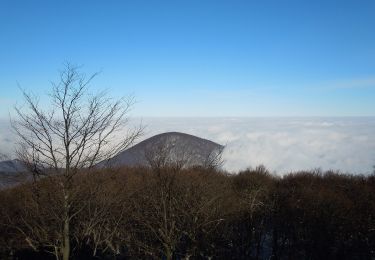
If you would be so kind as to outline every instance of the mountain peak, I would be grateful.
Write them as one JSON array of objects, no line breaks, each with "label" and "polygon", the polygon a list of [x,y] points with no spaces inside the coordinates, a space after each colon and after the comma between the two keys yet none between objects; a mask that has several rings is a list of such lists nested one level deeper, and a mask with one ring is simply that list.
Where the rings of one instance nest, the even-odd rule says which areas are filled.
[{"label": "mountain peak", "polygon": [[166,132],[151,137],[141,142],[126,150],[109,160],[107,166],[153,166],[178,165],[182,167],[201,166],[206,166],[211,163],[220,155],[224,147],[223,146],[212,141],[188,134],[179,132]]}]

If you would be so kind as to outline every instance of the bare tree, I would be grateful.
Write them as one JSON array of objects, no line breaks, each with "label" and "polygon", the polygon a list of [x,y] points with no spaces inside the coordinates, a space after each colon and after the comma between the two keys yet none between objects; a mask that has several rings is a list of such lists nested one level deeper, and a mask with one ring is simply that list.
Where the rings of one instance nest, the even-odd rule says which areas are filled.
[{"label": "bare tree", "polygon": [[144,155],[146,160],[149,166],[154,170],[166,168],[172,168],[176,172],[185,169],[193,167],[202,167],[206,169],[220,169],[223,164],[222,154],[224,149],[224,147],[217,149],[199,152],[188,144],[181,142],[180,144],[176,145],[172,143],[167,140],[162,140],[161,142],[155,143],[145,148]]},{"label": "bare tree", "polygon": [[225,147],[222,148],[218,150],[214,150],[210,152],[210,153],[206,155],[206,159],[205,157],[204,160],[203,167],[207,169],[216,170],[217,170],[221,169],[224,163],[223,156],[223,152]]},{"label": "bare tree", "polygon": [[42,176],[57,176],[56,192],[61,192],[62,198],[62,219],[60,237],[57,244],[56,257],[67,260],[71,253],[70,243],[71,239],[71,221],[81,209],[74,207],[74,176],[82,169],[92,169],[100,161],[107,160],[127,148],[142,133],[142,127],[126,130],[128,123],[128,113],[134,103],[133,98],[123,98],[116,100],[109,98],[104,91],[95,95],[88,92],[89,85],[96,73],[88,77],[81,73],[78,67],[67,64],[61,73],[58,83],[52,83],[52,90],[49,96],[51,103],[46,110],[39,102],[39,98],[23,90],[23,94],[26,105],[22,107],[15,107],[17,119],[11,121],[14,129],[21,141],[17,153],[19,158],[34,175],[34,180]]},{"label": "bare tree", "polygon": [[184,167],[189,166],[191,159],[191,154],[189,150],[186,146],[182,147],[178,150],[172,145],[166,141],[164,142],[157,143],[145,148],[145,158],[148,164],[153,170],[158,171],[164,168],[170,168],[177,172],[184,168]]}]

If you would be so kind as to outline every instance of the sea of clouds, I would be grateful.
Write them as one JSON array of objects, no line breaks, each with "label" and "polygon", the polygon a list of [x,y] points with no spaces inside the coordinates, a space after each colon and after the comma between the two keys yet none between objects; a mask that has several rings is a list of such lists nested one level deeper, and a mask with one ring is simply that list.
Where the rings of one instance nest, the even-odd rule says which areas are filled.
[{"label": "sea of clouds", "polygon": [[142,120],[146,127],[144,139],[160,132],[177,131],[187,133],[211,140],[226,146],[223,156],[225,162],[224,167],[231,172],[262,164],[281,175],[291,171],[321,168],[323,170],[339,170],[345,172],[369,174],[375,164],[375,117],[339,118],[324,118],[313,117],[309,118],[146,118]]},{"label": "sea of clouds", "polygon": [[[321,118],[317,117],[299,118],[278,118],[153,118],[133,119],[131,124],[138,125],[141,121],[145,128],[144,134],[138,141],[145,139],[159,133],[174,131],[182,132],[208,139],[226,146],[223,154],[224,168],[230,171],[237,171],[262,164],[272,171],[278,174],[284,174],[291,171],[321,168],[323,170],[339,170],[343,172],[370,174],[375,164],[375,117],[363,117]],[[10,132],[9,122],[3,119],[0,123],[0,153],[10,154],[14,148],[14,136]]]}]

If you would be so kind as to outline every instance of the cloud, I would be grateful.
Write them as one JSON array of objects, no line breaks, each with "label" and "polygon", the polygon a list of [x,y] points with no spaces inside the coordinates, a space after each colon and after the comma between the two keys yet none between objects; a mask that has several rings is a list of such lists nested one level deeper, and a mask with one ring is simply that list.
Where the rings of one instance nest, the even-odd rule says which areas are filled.
[{"label": "cloud", "polygon": [[[307,170],[316,168],[337,170],[353,173],[370,173],[375,162],[375,117],[361,118],[356,118],[142,118],[143,123],[147,126],[144,135],[140,141],[159,133],[171,131],[176,131],[188,133],[226,145],[223,156],[225,161],[224,167],[231,172],[263,164],[272,171],[282,174],[298,170]],[[0,121],[0,152],[7,153],[13,151],[14,143],[14,137],[10,132],[9,121]],[[134,119],[130,122],[135,125],[140,123],[142,119]]]},{"label": "cloud", "polygon": [[9,120],[4,119],[0,119],[0,154],[6,155],[12,157],[14,154],[14,148],[15,148],[14,144],[15,138],[13,133],[11,130],[10,124]]},{"label": "cloud", "polygon": [[344,172],[359,173],[370,173],[375,162],[375,117],[371,118],[215,118],[147,118],[143,120],[148,126],[145,138],[161,132],[172,131],[181,131],[202,137],[226,145],[224,156],[226,170],[235,171],[262,164],[281,175],[290,171],[319,168],[326,170],[340,170]]}]

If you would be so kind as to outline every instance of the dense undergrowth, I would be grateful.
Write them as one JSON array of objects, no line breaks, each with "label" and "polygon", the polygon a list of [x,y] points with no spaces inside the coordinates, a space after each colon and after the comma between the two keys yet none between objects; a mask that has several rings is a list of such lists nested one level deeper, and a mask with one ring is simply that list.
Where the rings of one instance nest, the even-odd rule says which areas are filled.
[{"label": "dense undergrowth", "polygon": [[[375,177],[347,175],[330,172],[313,171],[292,173],[281,178],[270,174],[263,166],[233,175],[211,169],[194,168],[176,171],[172,168],[127,168],[77,174],[72,182],[73,197],[69,206],[71,213],[70,241],[73,259],[375,259]],[[0,255],[2,259],[56,259],[57,245],[61,242],[62,194],[59,190],[59,176],[54,176],[0,191]]]}]

